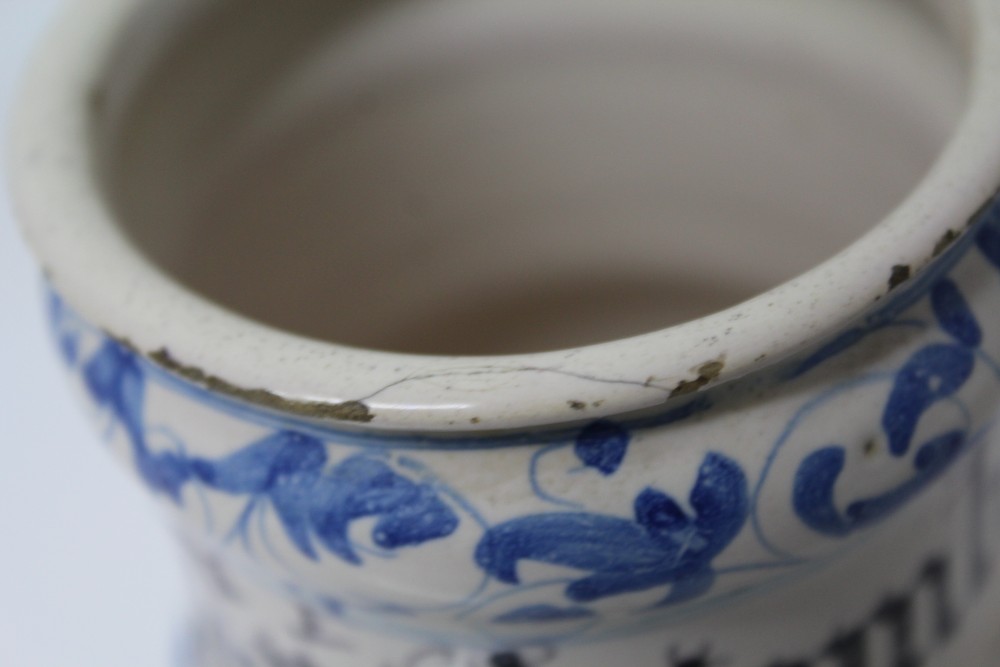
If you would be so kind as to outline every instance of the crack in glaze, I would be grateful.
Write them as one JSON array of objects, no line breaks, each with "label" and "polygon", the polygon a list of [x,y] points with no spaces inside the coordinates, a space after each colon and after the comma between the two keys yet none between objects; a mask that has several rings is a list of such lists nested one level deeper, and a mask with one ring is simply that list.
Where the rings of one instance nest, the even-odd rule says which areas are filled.
[{"label": "crack in glaze", "polygon": [[[359,401],[368,401],[398,386],[408,383],[454,377],[474,377],[488,375],[499,375],[525,373],[549,373],[604,384],[622,385],[633,386],[657,390],[669,394],[671,388],[648,381],[639,381],[611,378],[605,378],[553,368],[539,367],[511,367],[507,368],[491,367],[475,368],[436,372],[408,376],[390,383],[359,399]],[[579,401],[567,401],[567,406],[574,410],[579,409],[575,406]],[[603,403],[604,399],[592,402],[596,407]]]}]

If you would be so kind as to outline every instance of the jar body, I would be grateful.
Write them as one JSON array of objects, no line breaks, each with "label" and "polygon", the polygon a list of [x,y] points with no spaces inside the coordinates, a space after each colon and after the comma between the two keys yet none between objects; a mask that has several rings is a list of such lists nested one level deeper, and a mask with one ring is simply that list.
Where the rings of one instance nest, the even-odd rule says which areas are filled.
[{"label": "jar body", "polygon": [[[994,432],[1000,369],[1000,203],[993,198],[969,219],[1000,181],[1000,76],[1000,16],[991,0],[896,2],[741,3],[579,2],[565,14],[560,3],[433,3],[425,15],[405,3],[270,2],[249,13],[236,2],[156,4],[132,0],[89,0],[70,15],[30,79],[13,150],[26,230],[50,276],[52,329],[75,385],[110,447],[153,493],[187,548],[202,602],[189,662],[206,667],[582,667],[865,667],[957,664],[988,667],[1000,599],[994,571],[1000,547],[1000,445]],[[611,315],[505,314],[512,282],[534,297],[546,283],[576,286],[581,275],[649,327],[560,344],[504,348],[439,354],[439,334],[459,341],[495,327],[441,324],[432,314],[443,298],[529,333],[553,322],[574,333]],[[662,323],[669,307],[620,304],[630,284],[606,278],[650,275],[698,307]],[[429,320],[432,349],[406,347]],[[325,323],[358,329],[299,328],[319,310]],[[724,300],[720,283],[740,287]]]},{"label": "jar body", "polygon": [[964,235],[948,233],[931,265],[911,281],[904,279],[851,328],[758,372],[702,391],[726,359],[702,359],[692,366],[696,379],[677,386],[661,409],[615,418],[587,418],[599,406],[580,403],[578,422],[523,431],[439,435],[352,429],[262,406],[172,357],[169,350],[140,351],[93,328],[53,293],[49,308],[59,348],[111,445],[163,503],[201,574],[205,614],[195,647],[204,666],[295,664],[367,666],[460,664],[605,665],[621,659],[638,666],[723,663],[735,667],[829,664],[843,665],[914,664],[977,644],[976,628],[997,604],[988,591],[1000,534],[1000,453],[991,430],[1000,378],[1000,205],[986,206]]}]

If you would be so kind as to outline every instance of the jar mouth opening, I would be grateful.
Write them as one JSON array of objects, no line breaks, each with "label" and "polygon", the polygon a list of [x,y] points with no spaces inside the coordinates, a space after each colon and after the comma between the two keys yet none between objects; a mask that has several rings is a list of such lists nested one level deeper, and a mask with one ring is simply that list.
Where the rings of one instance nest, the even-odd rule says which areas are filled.
[{"label": "jar mouth opening", "polygon": [[1000,184],[1000,134],[988,120],[1000,86],[988,73],[998,54],[998,20],[983,2],[821,3],[809,8],[778,0],[748,10],[736,2],[662,3],[632,0],[614,11],[594,0],[567,3],[321,2],[180,2],[154,8],[136,0],[101,0],[69,10],[27,79],[13,133],[12,171],[20,219],[56,291],[84,318],[131,344],[169,372],[261,406],[356,428],[450,433],[540,427],[650,410],[818,345],[933,263]]}]

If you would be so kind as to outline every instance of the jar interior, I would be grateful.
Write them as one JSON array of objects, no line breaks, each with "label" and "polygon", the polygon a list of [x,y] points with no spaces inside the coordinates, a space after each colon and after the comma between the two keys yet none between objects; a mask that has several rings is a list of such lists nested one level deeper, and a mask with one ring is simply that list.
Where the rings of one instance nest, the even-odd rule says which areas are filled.
[{"label": "jar interior", "polygon": [[183,1],[141,8],[94,96],[93,125],[104,188],[126,235],[149,259],[177,281],[221,306],[290,332],[351,346],[426,354],[503,354],[563,348],[645,333],[723,309],[786,281],[838,252],[882,219],[921,181],[964,111],[968,75],[965,51],[936,13],[915,2],[860,0],[817,1],[549,0],[426,0],[358,2],[319,0]]}]

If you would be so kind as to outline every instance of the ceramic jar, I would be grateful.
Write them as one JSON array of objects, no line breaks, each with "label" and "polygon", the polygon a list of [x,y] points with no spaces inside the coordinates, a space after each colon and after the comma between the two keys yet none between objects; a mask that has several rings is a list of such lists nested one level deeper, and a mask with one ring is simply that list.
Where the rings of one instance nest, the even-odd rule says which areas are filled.
[{"label": "ceramic jar", "polygon": [[993,583],[1000,528],[1000,455],[993,426],[1000,382],[1000,7],[995,0],[884,2],[726,1],[406,2],[85,0],[70,7],[26,78],[9,156],[20,220],[46,274],[52,331],[71,378],[106,443],[155,496],[190,553],[201,602],[189,660],[202,667],[605,667],[902,667],[1000,662],[1000,589]]}]

